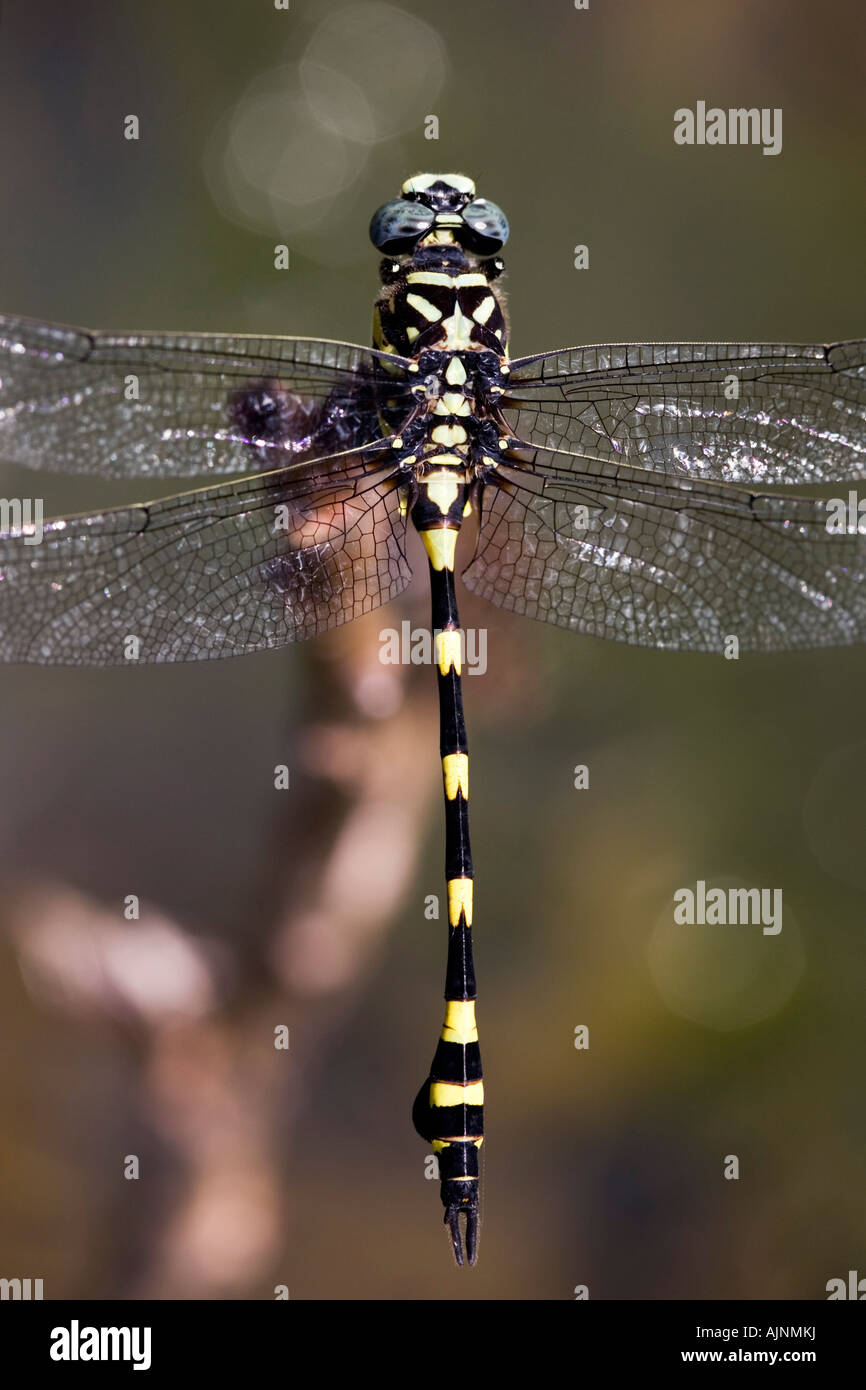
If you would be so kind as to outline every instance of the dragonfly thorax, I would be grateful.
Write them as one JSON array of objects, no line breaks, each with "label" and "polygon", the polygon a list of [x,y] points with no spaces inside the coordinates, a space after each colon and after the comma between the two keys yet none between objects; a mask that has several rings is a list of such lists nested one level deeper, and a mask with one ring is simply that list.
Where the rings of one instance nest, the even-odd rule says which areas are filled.
[{"label": "dragonfly thorax", "polygon": [[460,351],[426,350],[414,359],[412,395],[435,414],[461,416],[470,413],[484,415],[504,392],[508,368],[504,358],[495,352],[475,349]]},{"label": "dragonfly thorax", "polygon": [[507,324],[501,291],[493,282],[503,269],[501,260],[487,261],[471,256],[455,243],[422,244],[409,258],[383,261],[381,271],[383,284],[374,312],[373,342],[378,349],[413,357],[431,348],[446,351],[492,351],[504,356],[507,350]]},{"label": "dragonfly thorax", "polygon": [[512,441],[503,432],[504,425],[499,412],[499,402],[506,378],[502,362],[494,352],[471,351],[460,353],[427,351],[417,359],[417,378],[411,389],[417,409],[403,426],[399,438],[400,461],[407,470],[412,467],[419,482],[426,472],[439,466],[460,471],[469,479]]}]

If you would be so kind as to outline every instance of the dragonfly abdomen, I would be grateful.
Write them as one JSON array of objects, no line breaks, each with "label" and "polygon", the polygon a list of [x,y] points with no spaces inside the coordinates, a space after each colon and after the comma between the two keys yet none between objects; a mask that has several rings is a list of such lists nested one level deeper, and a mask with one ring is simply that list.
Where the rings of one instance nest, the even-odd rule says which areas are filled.
[{"label": "dragonfly abdomen", "polygon": [[468,813],[469,779],[468,745],[462,699],[462,639],[454,583],[456,543],[466,507],[468,490],[464,462],[460,454],[440,454],[430,460],[429,469],[420,478],[411,517],[423,540],[429,559],[432,617],[440,712],[440,754],[442,759],[446,833],[445,856],[449,930],[445,993],[445,1018],[429,1074],[414,1104],[413,1120],[418,1133],[431,1142],[439,1164],[440,1192],[457,1262],[464,1263],[460,1221],[464,1218],[466,1255],[471,1265],[476,1260],[478,1217],[479,1149],[483,1140],[483,1080],[475,1014],[476,988],[472,948],[474,874],[471,855]]}]

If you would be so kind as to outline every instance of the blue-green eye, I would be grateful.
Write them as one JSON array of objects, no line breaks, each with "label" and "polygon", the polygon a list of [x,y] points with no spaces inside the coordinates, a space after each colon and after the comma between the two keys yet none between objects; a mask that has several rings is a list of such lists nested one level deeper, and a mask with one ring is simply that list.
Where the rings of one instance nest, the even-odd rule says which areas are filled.
[{"label": "blue-green eye", "polygon": [[501,249],[507,240],[509,233],[509,226],[505,214],[499,206],[483,198],[476,198],[464,207],[461,214],[464,224],[457,234],[458,238],[467,249],[482,255],[490,255]]},{"label": "blue-green eye", "polygon": [[377,248],[388,255],[412,251],[420,238],[430,231],[434,224],[435,213],[422,203],[399,199],[386,203],[372,216],[370,227],[370,239]]}]

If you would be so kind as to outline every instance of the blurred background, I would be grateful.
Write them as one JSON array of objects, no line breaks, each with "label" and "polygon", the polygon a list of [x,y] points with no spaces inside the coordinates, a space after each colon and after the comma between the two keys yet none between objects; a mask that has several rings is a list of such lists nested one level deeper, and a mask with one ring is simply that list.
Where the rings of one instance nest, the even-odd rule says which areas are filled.
[{"label": "blurred background", "polygon": [[[863,1057],[866,1046],[863,650],[724,660],[632,649],[573,636],[491,610],[462,590],[463,625],[489,629],[489,673],[464,682],[472,755],[479,1015],[488,1105],[481,1262],[473,1272],[454,1269],[410,1108],[441,1027],[446,925],[424,919],[425,898],[444,893],[435,681],[429,669],[380,666],[378,632],[428,614],[423,572],[404,600],[309,645],[226,663],[103,671],[8,668],[0,672],[0,1168],[0,1276],[43,1277],[46,1298],[270,1298],[279,1283],[296,1299],[569,1299],[580,1284],[596,1299],[822,1299],[827,1279],[865,1270]],[[431,3],[149,4],[10,0],[0,22],[1,310],[102,328],[272,332],[368,341],[378,258],[366,239],[369,215],[419,169],[463,171],[508,212],[513,234],[506,250],[513,353],[644,338],[827,341],[864,334],[864,17],[856,0],[722,0],[603,4]],[[696,881],[783,889],[784,929],[672,927],[672,894]],[[674,145],[673,111],[696,103],[783,108],[783,153]],[[138,496],[131,485],[40,475],[47,516]],[[32,493],[24,474],[3,470],[4,496]],[[291,768],[290,791],[273,790],[274,765]],[[273,269],[275,243],[290,247],[290,270]],[[589,270],[573,269],[575,244],[590,246]],[[124,920],[127,894],[141,898],[140,920]],[[723,1179],[728,1154],[740,1157],[740,1180]],[[122,138],[127,115],[140,117],[140,139]],[[589,789],[574,790],[575,765],[589,766]],[[127,1155],[139,1157],[139,1180],[123,1177]]]}]

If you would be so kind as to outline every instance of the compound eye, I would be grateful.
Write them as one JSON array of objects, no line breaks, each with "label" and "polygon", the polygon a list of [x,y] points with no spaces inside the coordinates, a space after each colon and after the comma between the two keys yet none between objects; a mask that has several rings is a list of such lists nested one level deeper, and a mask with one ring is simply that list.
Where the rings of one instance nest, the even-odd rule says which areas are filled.
[{"label": "compound eye", "polygon": [[507,240],[509,233],[509,226],[504,212],[495,204],[484,198],[476,198],[462,209],[463,226],[457,231],[458,238],[467,249],[481,255],[490,255],[500,250]]},{"label": "compound eye", "polygon": [[393,200],[380,207],[370,221],[370,238],[376,248],[387,254],[398,254],[412,251],[419,240],[432,229],[435,219],[435,213],[423,204],[406,200]]}]

